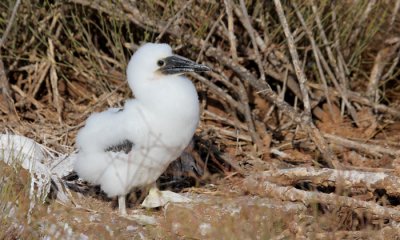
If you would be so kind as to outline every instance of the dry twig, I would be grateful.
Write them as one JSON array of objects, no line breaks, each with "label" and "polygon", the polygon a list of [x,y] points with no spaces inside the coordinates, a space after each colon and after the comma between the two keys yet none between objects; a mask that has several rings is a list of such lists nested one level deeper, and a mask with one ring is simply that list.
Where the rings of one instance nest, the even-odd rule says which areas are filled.
[{"label": "dry twig", "polygon": [[319,48],[318,47],[312,33],[311,29],[307,26],[305,21],[297,5],[298,4],[293,3],[297,17],[298,17],[311,43],[312,49],[314,54],[313,55],[315,59],[320,77],[322,81],[323,85],[324,93],[326,97],[329,109],[332,119],[334,119],[333,115],[332,104],[330,98],[328,86],[321,64],[320,59],[317,48]]},{"label": "dry twig", "polygon": [[377,189],[385,189],[387,194],[393,196],[400,196],[400,178],[381,172],[368,172],[352,170],[321,169],[317,169],[310,167],[297,167],[299,168],[281,169],[266,171],[252,176],[252,177],[264,179],[273,183],[283,185],[294,185],[299,182],[309,182],[313,184],[322,186],[331,185],[339,186],[342,188],[351,190],[353,188],[358,188],[362,187],[372,192]]},{"label": "dry twig", "polygon": [[331,205],[341,207],[347,207],[354,210],[361,209],[380,218],[393,220],[398,222],[400,219],[400,211],[396,209],[382,206],[376,203],[358,200],[354,198],[317,192],[309,192],[297,189],[293,187],[282,187],[276,184],[266,181],[261,181],[257,180],[253,177],[247,177],[244,182],[247,191],[262,196],[277,198],[286,201],[298,201],[302,202],[306,205],[314,204],[317,203]]},{"label": "dry twig", "polygon": [[230,44],[230,50],[233,61],[236,62],[238,61],[236,37],[234,31],[234,24],[232,8],[233,3],[232,0],[224,0],[225,8],[226,8],[226,12],[228,19],[228,32]]},{"label": "dry twig", "polygon": [[[315,20],[317,24],[320,34],[322,40],[325,46],[325,50],[326,50],[328,56],[328,60],[330,64],[333,68],[336,76],[335,77],[332,73],[331,76],[333,81],[336,82],[337,77],[341,82],[341,84],[335,84],[335,87],[338,88],[338,89],[342,96],[342,98],[345,104],[348,109],[351,116],[357,126],[359,126],[359,122],[358,119],[357,114],[354,108],[348,100],[347,91],[348,82],[343,71],[340,71],[340,69],[335,58],[331,49],[329,46],[329,42],[324,30],[323,27],[317,8],[314,2],[312,0],[312,8],[313,12],[315,15]],[[327,64],[325,64],[325,67],[329,68]],[[320,57],[322,57],[322,54],[320,54]]]},{"label": "dry twig", "polygon": [[356,142],[342,137],[330,134],[324,133],[324,137],[328,139],[332,143],[336,144],[341,145],[347,148],[354,149],[358,150],[371,155],[382,157],[382,154],[387,154],[395,157],[399,157],[400,155],[400,150],[397,150],[386,147]]},{"label": "dry twig", "polygon": [[18,115],[15,109],[14,103],[12,98],[11,96],[11,92],[9,84],[9,81],[7,77],[2,58],[1,49],[4,45],[15,19],[18,8],[21,2],[21,0],[17,0],[15,4],[6,28],[0,40],[0,95],[0,110],[7,114],[10,114],[13,120],[17,120],[18,119]]},{"label": "dry twig", "polygon": [[385,65],[393,58],[400,47],[400,39],[398,36],[397,38],[393,38],[386,41],[387,46],[379,51],[375,58],[373,67],[371,71],[370,76],[367,92],[369,99],[372,103],[377,104],[380,98],[379,93],[379,83],[381,79]]},{"label": "dry twig", "polygon": [[304,129],[308,133],[323,155],[328,164],[332,166],[339,167],[338,162],[336,158],[332,153],[329,147],[317,128],[313,124],[311,121],[311,107],[310,103],[307,89],[305,85],[307,80],[304,73],[300,67],[300,63],[298,55],[296,50],[295,43],[293,37],[291,33],[284,14],[282,6],[279,0],[274,0],[275,5],[288,42],[289,50],[292,57],[294,68],[295,66],[295,71],[298,78],[303,98],[303,102],[305,110],[306,116],[301,122]]},{"label": "dry twig", "polygon": [[255,36],[255,32],[256,32],[252,26],[250,19],[248,15],[247,10],[245,5],[244,0],[240,0],[240,7],[242,11],[243,15],[244,18],[243,18],[242,22],[247,31],[248,32],[251,39],[254,51],[257,64],[259,69],[261,81],[266,81],[264,69],[259,50],[258,51],[258,46],[257,41]]},{"label": "dry twig", "polygon": [[275,6],[282,26],[286,37],[287,38],[289,50],[292,58],[294,69],[295,67],[295,72],[298,79],[301,91],[303,98],[303,102],[306,114],[310,116],[311,116],[311,106],[308,93],[306,86],[307,79],[303,71],[300,66],[301,65],[298,54],[296,48],[294,39],[287,22],[284,13],[280,0],[274,0]]}]

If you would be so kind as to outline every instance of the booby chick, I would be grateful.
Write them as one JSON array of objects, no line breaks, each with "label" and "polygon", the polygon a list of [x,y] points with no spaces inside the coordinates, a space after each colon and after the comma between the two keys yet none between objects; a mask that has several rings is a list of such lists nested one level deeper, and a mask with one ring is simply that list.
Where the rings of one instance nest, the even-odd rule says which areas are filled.
[{"label": "booby chick", "polygon": [[193,136],[199,121],[199,104],[197,92],[192,82],[181,74],[185,73],[210,71],[209,67],[197,63],[172,53],[171,47],[167,44],[159,44],[147,43],[139,48],[132,57],[127,68],[127,77],[128,83],[136,98],[127,101],[123,109],[112,108],[100,113],[94,113],[87,119],[86,124],[78,133],[76,142],[79,152],[74,167],[79,177],[92,183],[100,185],[102,190],[110,197],[118,196],[119,212],[126,215],[125,196],[135,187],[143,187],[149,185],[154,185],[149,194],[160,193],[155,187],[155,182],[166,169],[171,162],[178,158]]}]

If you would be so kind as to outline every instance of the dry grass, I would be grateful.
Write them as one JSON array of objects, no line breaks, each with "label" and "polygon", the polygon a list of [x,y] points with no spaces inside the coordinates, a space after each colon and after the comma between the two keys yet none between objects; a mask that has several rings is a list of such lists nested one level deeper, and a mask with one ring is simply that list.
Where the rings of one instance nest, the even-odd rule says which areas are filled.
[{"label": "dry grass", "polygon": [[[196,136],[195,150],[199,166],[206,168],[205,175],[190,183],[189,194],[210,197],[209,202],[187,206],[174,205],[165,210],[144,212],[163,223],[158,226],[142,225],[113,214],[113,202],[98,198],[73,196],[82,208],[61,205],[53,200],[34,208],[31,223],[26,218],[29,207],[29,174],[16,166],[1,165],[0,206],[2,210],[0,238],[10,239],[40,238],[44,236],[59,238],[77,238],[81,233],[93,238],[118,238],[199,239],[290,239],[294,238],[331,239],[389,239],[399,233],[396,215],[376,214],[378,206],[396,212],[400,201],[398,192],[388,191],[388,185],[375,186],[365,182],[356,183],[344,191],[339,180],[330,183],[316,181],[315,177],[307,175],[290,182],[260,178],[258,182],[271,181],[279,187],[288,187],[302,191],[306,195],[316,192],[368,204],[373,208],[354,209],[356,205],[334,204],[330,200],[310,201],[295,199],[278,191],[266,193],[249,189],[241,182],[258,172],[286,168],[312,167],[317,170],[325,167],[352,170],[357,174],[368,172],[384,173],[393,177],[398,176],[400,99],[399,91],[400,21],[392,1],[335,1],[283,2],[283,13],[294,41],[287,41],[275,3],[266,1],[180,1],[105,1],[73,0],[66,2],[36,1],[22,1],[0,53],[5,72],[4,79],[0,71],[0,129],[27,136],[62,153],[70,153],[74,150],[75,136],[89,114],[113,106],[122,106],[125,100],[133,96],[125,81],[125,68],[130,56],[142,42],[168,42],[177,53],[209,65],[215,71],[204,75],[191,75],[198,89],[202,108],[202,120]],[[262,201],[281,200],[284,205],[292,201],[305,203],[305,209],[294,212],[277,210],[266,204],[249,205],[253,196],[262,196]],[[4,35],[16,1],[8,0],[0,2],[0,35]],[[293,64],[288,42],[300,58]],[[234,209],[223,210],[233,200]]]}]

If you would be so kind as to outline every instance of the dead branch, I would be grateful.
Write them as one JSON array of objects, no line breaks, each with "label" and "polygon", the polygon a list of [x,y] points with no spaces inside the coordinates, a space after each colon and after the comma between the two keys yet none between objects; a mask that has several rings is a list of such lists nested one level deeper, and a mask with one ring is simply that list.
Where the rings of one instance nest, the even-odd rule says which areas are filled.
[{"label": "dead branch", "polygon": [[221,13],[217,20],[214,22],[207,36],[202,44],[199,54],[196,60],[196,62],[199,62],[201,58],[202,59],[204,54],[205,48],[208,44],[211,37],[214,33],[217,28],[217,27],[220,23],[223,17],[225,16],[224,13]]},{"label": "dead branch", "polygon": [[303,71],[300,66],[301,65],[298,54],[296,48],[294,39],[292,34],[289,28],[281,3],[279,0],[274,0],[275,6],[282,26],[286,37],[288,42],[289,49],[292,59],[295,70],[296,75],[298,79],[301,91],[303,98],[303,102],[305,110],[305,113],[310,116],[311,116],[311,107],[309,98],[308,91],[305,85],[307,81],[307,79]]},{"label": "dead branch", "polygon": [[287,39],[290,53],[292,57],[294,68],[299,81],[301,92],[302,92],[304,108],[305,108],[305,113],[308,117],[304,118],[304,115],[303,118],[304,119],[301,123],[302,128],[309,134],[314,143],[315,143],[327,162],[332,166],[339,167],[338,161],[331,151],[325,140],[318,130],[311,121],[311,107],[308,94],[308,91],[305,85],[307,81],[305,75],[300,66],[300,61],[296,50],[295,43],[293,37],[291,33],[284,14],[282,6],[279,0],[274,0],[275,6]]},{"label": "dead branch", "polygon": [[318,47],[315,40],[312,32],[310,28],[307,26],[305,21],[297,5],[298,4],[293,3],[297,17],[298,17],[303,27],[307,34],[311,44],[313,52],[313,55],[315,59],[320,77],[323,84],[324,93],[326,97],[330,114],[331,114],[332,119],[334,119],[333,115],[332,104],[330,98],[327,81],[321,65],[320,58],[317,49]]},{"label": "dead branch", "polygon": [[390,28],[391,30],[396,19],[397,16],[398,18],[398,12],[400,8],[400,0],[396,0],[395,6],[394,6],[392,14],[392,17],[390,21]]},{"label": "dead branch", "polygon": [[14,103],[11,96],[11,93],[9,84],[4,67],[3,61],[0,58],[0,94],[1,92],[0,99],[0,110],[6,114],[11,116],[14,120],[17,120],[18,118],[17,112],[16,112]]},{"label": "dead branch", "polygon": [[[333,68],[336,76],[332,77],[335,82],[338,78],[341,82],[341,84],[335,84],[335,85],[341,93],[345,104],[348,109],[351,116],[357,126],[359,126],[359,122],[358,119],[357,114],[354,108],[348,100],[347,91],[348,82],[345,76],[345,73],[339,69],[337,62],[330,47],[329,46],[329,42],[322,25],[321,19],[318,12],[317,8],[314,2],[312,0],[312,10],[315,15],[315,20],[320,33],[321,38],[325,46],[325,50],[326,50],[328,56],[328,60],[330,64]],[[322,57],[322,53],[320,56]]]},{"label": "dead branch", "polygon": [[325,160],[329,166],[340,167],[336,157],[333,154],[327,145],[326,142],[319,131],[311,121],[310,115],[306,115],[298,113],[295,109],[279,97],[266,82],[262,82],[257,79],[241,65],[233,63],[232,60],[227,58],[222,52],[217,49],[213,47],[209,47],[207,51],[206,50],[206,55],[211,56],[219,60],[219,62],[232,69],[241,79],[249,82],[255,89],[259,91],[258,93],[264,96],[269,100],[275,104],[281,111],[292,119],[295,123],[300,125],[310,136],[312,140],[316,145],[323,155]]},{"label": "dead branch", "polygon": [[385,189],[388,195],[396,196],[400,196],[400,178],[383,172],[368,172],[353,170],[341,170],[322,168],[324,169],[317,169],[310,167],[297,167],[299,168],[279,169],[264,172],[251,176],[260,179],[264,179],[273,183],[287,186],[288,185],[294,185],[299,182],[304,181],[310,182],[313,184],[322,186],[331,185],[338,185],[343,188],[350,189],[356,187],[363,187],[370,191],[373,191],[377,189]]},{"label": "dead branch", "polygon": [[[370,0],[372,1],[368,1],[368,3],[362,15],[356,23],[355,29],[353,31],[348,43],[348,46],[353,46],[360,33],[362,29],[362,22],[363,24],[366,20],[367,22],[368,17],[372,10],[374,6],[377,2],[376,0]],[[350,50],[348,50],[348,53],[350,53]]]},{"label": "dead branch", "polygon": [[15,4],[6,28],[1,39],[0,40],[0,47],[1,49],[4,45],[10,31],[15,19],[17,11],[21,2],[21,0],[17,0]]},{"label": "dead branch", "polygon": [[226,12],[228,19],[228,32],[230,44],[230,50],[233,61],[236,62],[238,61],[237,48],[237,44],[236,37],[234,31],[234,27],[233,12],[232,10],[233,4],[232,0],[224,0],[225,8],[226,8]]},{"label": "dead branch", "polygon": [[322,240],[331,239],[391,239],[395,238],[400,234],[399,229],[398,229],[394,227],[389,227],[376,232],[372,233],[368,231],[347,231],[325,232],[309,232],[306,237],[310,239]]},{"label": "dead branch", "polygon": [[[400,118],[400,109],[395,108],[382,104],[375,104],[370,101],[359,93],[358,92],[348,91],[348,95],[350,100],[366,106],[372,107],[377,111],[379,112],[388,114],[393,116],[397,118]],[[337,90],[330,88],[329,91],[332,95],[340,97],[342,95]],[[307,84],[312,88],[323,90],[319,85],[311,83]]]},{"label": "dead branch", "polygon": [[53,98],[53,102],[57,110],[58,116],[58,120],[61,124],[62,120],[62,110],[61,99],[58,88],[58,78],[56,70],[56,63],[54,53],[54,47],[53,43],[49,38],[48,42],[49,46],[47,54],[48,55],[49,65],[51,66],[49,71],[50,75],[50,81],[52,92]]},{"label": "dead branch", "polygon": [[399,63],[400,59],[400,47],[397,52],[397,54],[392,62],[392,63],[388,70],[384,75],[382,78],[382,80],[386,80],[392,78],[393,78],[393,74],[397,68],[397,64]]},{"label": "dead branch", "polygon": [[2,58],[1,49],[4,45],[15,19],[18,8],[21,2],[21,0],[17,0],[15,4],[6,28],[0,40],[0,95],[0,110],[4,112],[5,113],[10,115],[12,120],[18,120],[18,115],[15,108],[14,103],[14,102],[11,96],[11,92],[8,78],[7,77]]},{"label": "dead branch", "polygon": [[178,19],[187,8],[192,4],[193,0],[189,0],[167,23],[160,32],[160,34],[155,38],[156,42],[159,42],[165,33],[166,31],[176,19]]},{"label": "dead branch", "polygon": [[206,86],[217,96],[224,99],[226,101],[233,107],[234,107],[239,111],[243,113],[245,112],[245,108],[242,103],[239,102],[232,98],[232,96],[227,93],[222,89],[212,82],[198,74],[193,74],[194,77]]},{"label": "dead branch", "polygon": [[330,134],[324,133],[324,137],[328,139],[331,143],[343,146],[347,148],[359,150],[364,152],[365,153],[380,157],[382,157],[382,154],[387,154],[396,157],[400,156],[400,150],[398,150],[390,148],[377,145],[368,144],[364,143],[361,143],[351,140],[338,136]]},{"label": "dead branch", "polygon": [[242,13],[243,18],[241,20],[251,39],[255,55],[257,65],[258,65],[260,76],[261,81],[266,81],[264,69],[259,50],[258,51],[258,46],[257,41],[255,35],[255,31],[252,25],[249,17],[247,11],[244,1],[245,0],[240,0],[240,6]]},{"label": "dead branch", "polygon": [[381,79],[385,65],[394,57],[397,51],[400,47],[400,38],[393,38],[386,41],[386,45],[389,45],[379,51],[375,58],[374,63],[370,74],[369,85],[368,83],[367,94],[370,101],[377,104],[380,98],[379,93],[379,83]]},{"label": "dead branch", "polygon": [[342,196],[338,196],[334,194],[328,194],[317,192],[309,192],[297,189],[293,187],[283,187],[267,181],[261,181],[251,176],[246,178],[244,181],[245,190],[253,194],[267,197],[278,198],[284,201],[293,201],[291,202],[299,201],[307,205],[318,203],[342,207],[347,207],[354,210],[360,209],[384,219],[388,219],[396,221],[400,221],[400,211],[396,209],[382,206],[376,203],[358,200],[354,198]]},{"label": "dead branch", "polygon": [[241,98],[241,101],[245,109],[244,113],[250,134],[254,143],[256,144],[259,151],[263,150],[263,145],[261,141],[260,137],[257,132],[256,129],[254,122],[249,104],[249,100],[246,91],[245,87],[242,82],[238,79],[237,84],[238,82],[238,92]]}]

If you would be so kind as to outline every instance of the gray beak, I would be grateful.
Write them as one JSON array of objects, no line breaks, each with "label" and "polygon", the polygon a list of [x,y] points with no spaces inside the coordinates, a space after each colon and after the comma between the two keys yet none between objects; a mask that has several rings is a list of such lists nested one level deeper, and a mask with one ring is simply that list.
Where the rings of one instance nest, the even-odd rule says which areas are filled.
[{"label": "gray beak", "polygon": [[203,72],[212,70],[208,67],[204,65],[200,64],[198,64],[186,58],[177,55],[173,55],[160,60],[156,63],[160,66],[159,71],[164,74],[168,75],[179,74],[190,72]]}]

